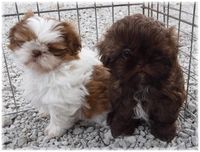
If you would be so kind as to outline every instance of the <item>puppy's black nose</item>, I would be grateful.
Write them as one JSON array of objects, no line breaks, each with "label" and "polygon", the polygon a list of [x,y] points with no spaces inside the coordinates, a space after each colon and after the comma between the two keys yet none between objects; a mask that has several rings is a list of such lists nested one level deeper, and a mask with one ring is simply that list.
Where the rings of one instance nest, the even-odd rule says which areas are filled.
[{"label": "puppy's black nose", "polygon": [[32,53],[33,57],[38,57],[42,54],[41,51],[37,50],[33,50]]}]

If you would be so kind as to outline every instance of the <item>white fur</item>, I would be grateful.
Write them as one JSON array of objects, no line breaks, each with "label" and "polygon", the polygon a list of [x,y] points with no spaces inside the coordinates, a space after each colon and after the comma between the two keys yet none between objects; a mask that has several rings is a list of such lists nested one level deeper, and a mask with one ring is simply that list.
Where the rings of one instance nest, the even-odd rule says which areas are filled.
[{"label": "white fur", "polygon": [[144,101],[148,101],[148,96],[147,96],[149,92],[149,88],[147,86],[146,88],[142,88],[137,92],[134,94],[134,100],[138,101],[137,102],[137,105],[135,106],[133,110],[134,112],[134,118],[137,119],[142,119],[146,121],[147,123],[149,119],[148,116],[148,115],[142,107],[141,102]]},{"label": "white fur", "polygon": [[[20,63],[25,64],[30,68],[35,69],[45,70],[48,71],[53,69],[61,63],[61,60],[57,58],[52,54],[48,51],[47,43],[61,42],[63,41],[62,34],[60,30],[61,26],[57,26],[61,23],[57,21],[56,20],[43,18],[37,16],[33,16],[33,17],[28,18],[26,22],[23,26],[25,26],[36,35],[36,39],[29,41],[25,42],[20,48],[16,48],[15,53],[16,56]],[[32,52],[34,50],[39,50],[42,52],[42,56],[38,58],[33,63],[33,61]]]},{"label": "white fur", "polygon": [[60,27],[56,25],[60,24],[60,22],[56,21],[57,20],[42,18],[37,16],[33,16],[33,17],[27,19],[27,27],[33,31],[37,37],[40,42],[47,43],[52,42],[50,43],[57,42],[58,42],[62,40],[61,34],[59,29]]},{"label": "white fur", "polygon": [[143,120],[148,121],[148,116],[144,110],[143,109],[140,103],[136,103],[138,104],[134,107],[133,111],[134,110],[135,117],[133,118],[136,119],[145,119]]},{"label": "white fur", "polygon": [[35,107],[42,110],[42,111],[50,114],[50,122],[49,126],[45,130],[49,137],[59,136],[63,134],[65,130],[69,128],[73,125],[75,121],[82,118],[80,108],[85,105],[85,96],[89,94],[87,90],[84,85],[90,80],[94,65],[101,64],[97,58],[95,53],[89,49],[82,49],[79,55],[80,59],[67,62],[62,64],[57,68],[51,72],[47,73],[40,74],[33,70],[26,68],[24,74],[24,85],[25,95],[26,99],[31,101]]},{"label": "white fur", "polygon": [[[37,70],[35,69],[38,69],[51,70],[53,69],[61,63],[61,60],[59,59],[49,52],[48,53],[48,49],[46,45],[42,43],[37,40],[33,40],[31,41],[25,42],[21,47],[16,49],[14,53],[15,56],[19,63],[20,63],[23,65],[25,64],[30,67],[29,68]],[[32,51],[34,50],[40,50],[42,53],[41,57],[39,57],[35,59],[32,56]]]}]

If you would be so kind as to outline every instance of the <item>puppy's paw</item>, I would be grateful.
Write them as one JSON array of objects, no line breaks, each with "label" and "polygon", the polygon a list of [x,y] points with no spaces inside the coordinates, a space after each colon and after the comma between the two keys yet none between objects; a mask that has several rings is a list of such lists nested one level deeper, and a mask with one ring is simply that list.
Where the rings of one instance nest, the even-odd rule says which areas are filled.
[{"label": "puppy's paw", "polygon": [[176,135],[176,126],[175,124],[169,125],[153,124],[155,125],[151,126],[151,133],[157,138],[158,138],[163,141],[170,142]]},{"label": "puppy's paw", "polygon": [[45,108],[40,108],[39,111],[39,115],[41,118],[45,118],[49,116],[49,113],[45,110],[43,109]]},{"label": "puppy's paw", "polygon": [[46,112],[39,112],[39,117],[44,118],[46,118],[50,115]]},{"label": "puppy's paw", "polygon": [[119,119],[118,121],[117,117],[114,117],[114,118],[111,124],[111,132],[114,138],[115,138],[121,135],[124,136],[129,136],[133,134],[135,130],[135,129],[138,125],[138,123],[139,119],[133,119],[125,120]]},{"label": "puppy's paw", "polygon": [[67,129],[64,129],[60,127],[53,124],[49,124],[45,130],[45,136],[46,134],[48,138],[59,137],[63,135],[66,130]]}]

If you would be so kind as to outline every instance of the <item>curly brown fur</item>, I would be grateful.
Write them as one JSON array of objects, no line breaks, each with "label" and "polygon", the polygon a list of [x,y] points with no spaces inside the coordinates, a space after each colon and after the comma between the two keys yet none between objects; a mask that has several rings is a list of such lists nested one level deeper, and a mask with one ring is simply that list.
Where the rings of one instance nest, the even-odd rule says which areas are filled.
[{"label": "curly brown fur", "polygon": [[116,137],[120,135],[131,135],[136,127],[138,126],[140,120],[145,120],[150,126],[152,134],[162,140],[171,141],[176,134],[176,122],[180,108],[184,102],[185,96],[184,81],[182,72],[177,59],[178,51],[177,37],[174,28],[165,28],[163,24],[159,22],[140,14],[135,14],[137,15],[128,16],[118,21],[112,25],[105,35],[104,39],[97,45],[101,55],[101,60],[104,64],[107,67],[111,69],[112,84],[110,88],[110,98],[112,101],[112,110],[109,115],[107,121],[111,128],[112,135]]}]

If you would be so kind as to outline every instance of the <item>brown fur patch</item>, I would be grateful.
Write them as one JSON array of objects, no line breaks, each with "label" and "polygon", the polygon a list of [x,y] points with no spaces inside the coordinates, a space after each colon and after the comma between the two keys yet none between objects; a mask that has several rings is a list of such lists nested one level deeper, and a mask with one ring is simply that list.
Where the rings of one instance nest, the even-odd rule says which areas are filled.
[{"label": "brown fur patch", "polygon": [[63,61],[68,61],[80,59],[78,55],[70,56],[72,55],[66,54],[63,59],[65,60]]},{"label": "brown fur patch", "polygon": [[97,115],[109,110],[110,104],[108,97],[109,93],[108,94],[108,89],[110,78],[110,74],[107,68],[104,67],[100,65],[96,65],[95,67],[94,65],[94,70],[93,72],[92,79],[86,86],[88,90],[89,94],[87,97],[86,95],[87,103],[90,106],[88,107],[84,107],[83,109],[83,113],[85,116],[85,117],[89,119]]},{"label": "brown fur patch", "polygon": [[65,44],[67,44],[66,48],[67,52],[71,55],[75,55],[78,54],[78,53],[81,49],[81,43],[79,35],[77,34],[74,28],[71,24],[66,22],[63,22],[59,24],[58,27],[61,26],[61,29],[60,30],[64,39]]},{"label": "brown fur patch", "polygon": [[60,57],[61,58],[65,61],[69,61],[79,59],[79,58],[78,54],[81,48],[81,42],[79,37],[75,30],[71,24],[66,22],[63,22],[61,23],[54,28],[58,28],[61,31],[62,35],[62,36],[64,40],[59,42],[53,43],[49,43],[48,46],[49,52],[50,52],[56,56]]},{"label": "brown fur patch", "polygon": [[10,49],[14,51],[17,47],[21,47],[22,44],[28,41],[30,41],[36,39],[36,35],[28,28],[25,26],[24,25],[25,20],[23,20],[18,23],[12,28],[11,29],[9,34],[10,44],[8,46]]}]

